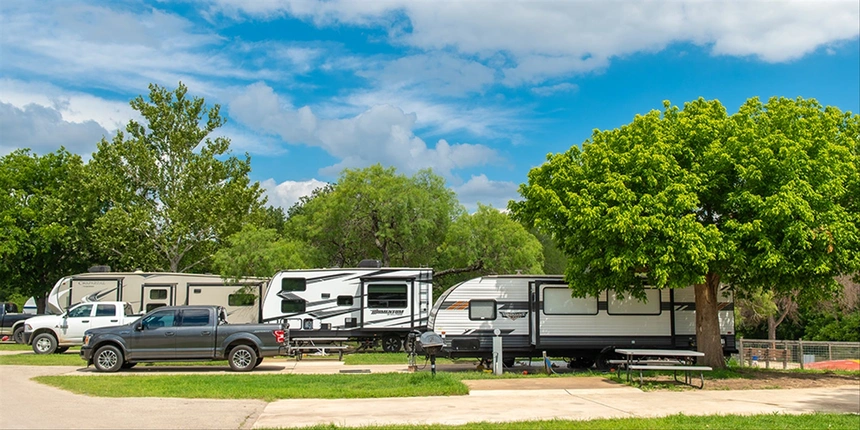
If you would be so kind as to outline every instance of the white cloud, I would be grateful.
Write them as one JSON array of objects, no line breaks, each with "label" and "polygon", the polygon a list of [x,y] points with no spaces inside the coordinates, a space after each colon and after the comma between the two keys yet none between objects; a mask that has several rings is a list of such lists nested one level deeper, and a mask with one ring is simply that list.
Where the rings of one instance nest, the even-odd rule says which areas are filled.
[{"label": "white cloud", "polygon": [[821,47],[856,38],[860,32],[860,3],[855,0],[818,1],[798,0],[760,1],[690,1],[644,2],[636,0],[612,1],[531,2],[527,1],[470,1],[450,2],[403,0],[360,2],[345,0],[310,1],[306,0],[260,1],[212,0],[213,8],[233,14],[267,18],[290,15],[309,20],[320,26],[342,24],[389,28],[392,41],[427,51],[453,50],[460,54],[488,58],[500,52],[509,54],[512,64],[500,67],[508,84],[535,83],[547,78],[585,72],[606,67],[611,58],[642,52],[658,51],[675,42],[688,42],[710,48],[713,55],[753,56],[767,62],[785,62],[801,57]]},{"label": "white cloud", "polygon": [[332,119],[318,118],[309,107],[294,108],[288,101],[278,97],[272,89],[261,82],[248,87],[245,93],[239,94],[229,104],[230,116],[250,127],[279,135],[284,141],[294,144],[304,144],[321,148],[342,162],[320,169],[320,175],[336,175],[344,168],[364,167],[376,163],[394,166],[406,173],[432,167],[439,175],[450,176],[452,170],[498,162],[500,158],[496,151],[484,145],[463,143],[452,144],[440,139],[432,149],[413,132],[418,116],[391,105],[374,106],[352,117]]},{"label": "white cloud", "polygon": [[383,85],[390,91],[413,88],[428,90],[440,95],[462,97],[474,92],[480,92],[486,87],[494,83],[495,78],[493,69],[473,60],[464,59],[447,53],[435,52],[436,53],[405,56],[389,61],[381,61],[363,70],[358,70],[358,75],[373,79],[378,87]]},{"label": "white cloud", "polygon": [[27,105],[21,108],[5,103],[0,102],[0,130],[2,130],[2,139],[0,139],[0,154],[5,154],[20,148],[30,148],[36,153],[41,154],[52,152],[63,146],[72,153],[81,154],[86,159],[96,148],[97,144],[103,136],[109,137],[107,131],[94,121],[76,122],[71,122],[63,120],[61,113],[55,109],[34,104]]},{"label": "white cloud", "polygon": [[490,205],[498,209],[502,210],[507,208],[508,201],[517,199],[519,196],[517,192],[518,185],[512,182],[502,181],[493,181],[488,179],[484,174],[476,176],[472,176],[469,181],[461,185],[452,187],[452,188],[458,196],[460,203],[464,205],[470,213],[477,210],[477,204]]},{"label": "white cloud", "polygon": [[328,183],[313,179],[306,181],[286,181],[278,184],[275,180],[270,178],[265,180],[260,183],[263,188],[268,199],[268,204],[277,207],[281,207],[286,211],[296,203],[302,197],[311,195],[314,190],[326,186]]},{"label": "white cloud", "polygon": [[545,97],[561,93],[567,93],[574,92],[578,90],[578,86],[574,84],[569,83],[565,83],[555,84],[557,85],[543,86],[535,87],[531,89],[532,93],[542,97]]}]

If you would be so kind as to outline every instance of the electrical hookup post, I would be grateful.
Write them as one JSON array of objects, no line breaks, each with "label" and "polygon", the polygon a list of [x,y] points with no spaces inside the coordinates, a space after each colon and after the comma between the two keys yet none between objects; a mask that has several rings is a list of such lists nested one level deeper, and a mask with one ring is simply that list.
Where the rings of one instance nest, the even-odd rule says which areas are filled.
[{"label": "electrical hookup post", "polygon": [[405,347],[407,349],[408,365],[408,372],[413,373],[417,371],[417,357],[416,344],[421,333],[417,330],[414,330],[409,333],[406,340]]},{"label": "electrical hookup post", "polygon": [[496,375],[503,375],[503,347],[502,338],[499,333],[501,333],[499,329],[495,329],[494,332],[493,344],[492,346],[493,358],[492,362],[493,372]]}]

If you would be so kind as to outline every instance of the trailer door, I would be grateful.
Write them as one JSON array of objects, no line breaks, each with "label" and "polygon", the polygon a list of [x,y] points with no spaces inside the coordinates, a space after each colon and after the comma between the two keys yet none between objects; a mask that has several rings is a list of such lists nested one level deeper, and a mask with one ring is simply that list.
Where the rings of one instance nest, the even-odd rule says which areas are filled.
[{"label": "trailer door", "polygon": [[141,306],[138,312],[148,312],[159,307],[166,306],[170,306],[174,305],[175,290],[176,284],[143,284],[141,291]]},{"label": "trailer door", "polygon": [[412,301],[412,281],[402,280],[383,280],[363,282],[362,328],[371,328],[409,327],[413,316],[408,306]]}]

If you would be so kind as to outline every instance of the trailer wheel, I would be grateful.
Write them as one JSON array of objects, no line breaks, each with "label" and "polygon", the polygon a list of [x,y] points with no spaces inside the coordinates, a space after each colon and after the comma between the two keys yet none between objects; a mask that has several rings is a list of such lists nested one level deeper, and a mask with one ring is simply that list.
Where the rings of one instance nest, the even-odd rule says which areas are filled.
[{"label": "trailer wheel", "polygon": [[106,345],[99,348],[98,349],[93,357],[93,362],[97,370],[101,372],[117,372],[122,366],[124,361],[122,352],[115,346],[111,345]]},{"label": "trailer wheel", "polygon": [[394,353],[400,351],[402,346],[402,342],[399,336],[395,335],[386,335],[382,340],[382,347],[384,352]]},{"label": "trailer wheel", "polygon": [[22,324],[14,330],[13,334],[13,338],[16,344],[24,344],[24,328],[23,324]]},{"label": "trailer wheel", "polygon": [[52,333],[41,333],[34,338],[32,342],[32,347],[33,351],[37,354],[53,354],[57,347],[57,340]]},{"label": "trailer wheel", "polygon": [[251,371],[256,366],[257,356],[253,348],[246,345],[238,345],[232,349],[228,355],[228,358],[230,366],[233,371],[244,372]]}]

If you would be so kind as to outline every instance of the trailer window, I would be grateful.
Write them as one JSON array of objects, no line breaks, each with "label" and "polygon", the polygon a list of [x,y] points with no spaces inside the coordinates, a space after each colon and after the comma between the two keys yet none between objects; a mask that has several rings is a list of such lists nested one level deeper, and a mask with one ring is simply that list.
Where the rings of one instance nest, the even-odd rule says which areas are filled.
[{"label": "trailer window", "polygon": [[282,278],[281,283],[281,291],[306,291],[306,278]]},{"label": "trailer window", "polygon": [[470,320],[496,320],[496,300],[471,300],[469,303],[469,316]]},{"label": "trailer window", "polygon": [[146,305],[145,312],[149,312],[160,307],[166,306],[166,304],[164,303],[150,303]]},{"label": "trailer window", "polygon": [[289,313],[298,313],[305,312],[306,308],[306,302],[303,300],[281,300],[281,312],[286,314]]},{"label": "trailer window", "polygon": [[187,309],[182,311],[182,315],[181,326],[206,326],[210,325],[210,314],[209,310],[205,309]]},{"label": "trailer window", "polygon": [[554,287],[543,289],[543,309],[545,314],[550,315],[596,315],[598,311],[597,297],[575,298],[571,296],[571,290],[566,287]]},{"label": "trailer window", "polygon": [[151,300],[163,300],[167,299],[167,290],[165,289],[151,289],[149,295]]},{"label": "trailer window", "polygon": [[367,286],[367,308],[406,308],[408,302],[407,289],[407,285],[383,285],[377,284]]},{"label": "trailer window", "polygon": [[124,306],[124,315],[127,316],[134,315],[134,311],[132,306],[128,303],[125,303]]},{"label": "trailer window", "polygon": [[256,302],[256,295],[252,294],[244,293],[238,293],[236,294],[230,294],[228,297],[228,305],[232,307],[247,306],[253,306]]},{"label": "trailer window", "polygon": [[645,289],[646,302],[640,301],[626,293],[621,300],[617,299],[614,291],[610,289],[607,293],[608,309],[608,314],[613,315],[659,315],[661,311],[660,291],[656,289]]},{"label": "trailer window", "polygon": [[338,296],[337,299],[337,305],[340,306],[352,306],[354,302],[354,300],[353,296]]}]

